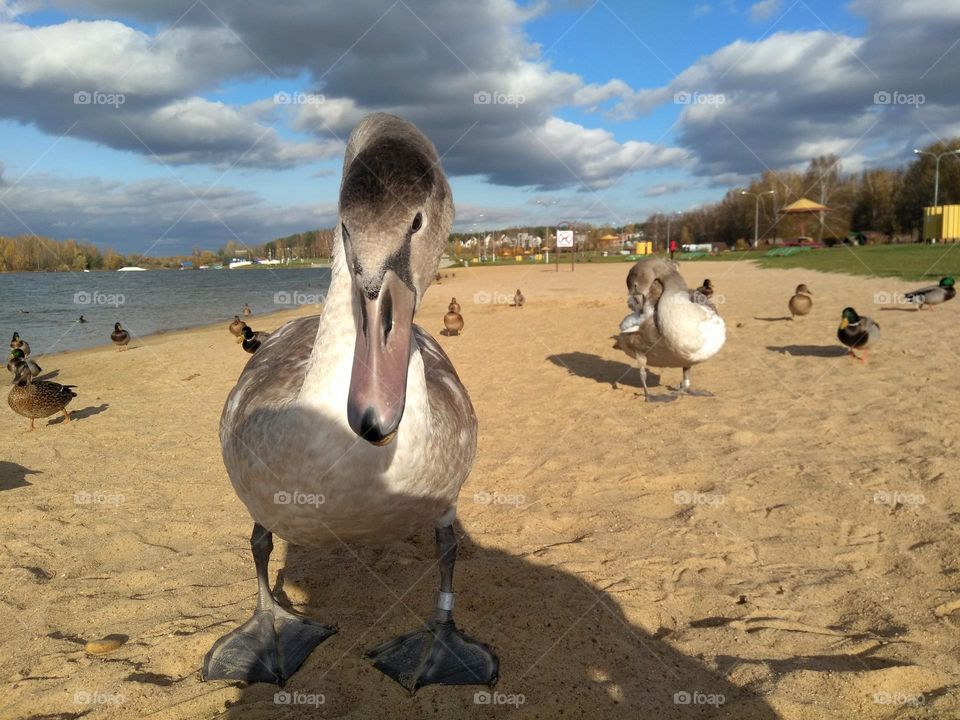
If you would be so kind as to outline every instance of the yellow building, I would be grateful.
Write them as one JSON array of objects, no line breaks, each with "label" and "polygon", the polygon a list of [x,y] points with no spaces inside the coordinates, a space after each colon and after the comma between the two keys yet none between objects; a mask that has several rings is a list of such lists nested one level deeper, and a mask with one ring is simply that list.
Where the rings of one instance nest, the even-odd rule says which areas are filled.
[{"label": "yellow building", "polygon": [[949,242],[955,242],[960,240],[960,205],[926,206],[924,212],[923,239],[928,240],[934,239]]}]

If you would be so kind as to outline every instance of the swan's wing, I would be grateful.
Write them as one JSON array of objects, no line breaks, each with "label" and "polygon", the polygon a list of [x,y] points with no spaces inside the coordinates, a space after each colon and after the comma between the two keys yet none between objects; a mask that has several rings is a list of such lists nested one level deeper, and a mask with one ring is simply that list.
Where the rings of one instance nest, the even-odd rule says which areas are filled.
[{"label": "swan's wing", "polygon": [[264,339],[256,353],[252,355],[227,399],[221,419],[221,440],[255,409],[267,406],[281,406],[297,398],[303,384],[318,332],[321,316],[315,315],[290,321]]}]

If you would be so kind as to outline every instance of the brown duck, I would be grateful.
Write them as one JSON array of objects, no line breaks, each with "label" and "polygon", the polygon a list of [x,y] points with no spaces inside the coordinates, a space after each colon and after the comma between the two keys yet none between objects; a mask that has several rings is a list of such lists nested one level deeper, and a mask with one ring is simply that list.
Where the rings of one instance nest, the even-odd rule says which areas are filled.
[{"label": "brown duck", "polygon": [[62,410],[66,423],[71,421],[65,406],[77,395],[71,388],[76,387],[48,381],[33,380],[25,363],[17,368],[13,386],[8,395],[8,404],[16,413],[30,420],[29,431],[34,431],[34,419],[48,417]]},{"label": "brown duck", "polygon": [[812,297],[812,293],[805,284],[801,284],[796,287],[795,293],[790,299],[788,304],[791,315],[791,319],[795,319],[796,316],[804,316],[810,313],[813,304]]}]

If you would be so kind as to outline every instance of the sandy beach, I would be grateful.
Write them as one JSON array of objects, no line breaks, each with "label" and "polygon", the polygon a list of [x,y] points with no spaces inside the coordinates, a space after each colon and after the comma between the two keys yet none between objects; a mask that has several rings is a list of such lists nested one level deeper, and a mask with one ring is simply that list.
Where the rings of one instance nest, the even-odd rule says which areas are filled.
[{"label": "sandy beach", "polygon": [[[457,621],[465,632],[492,645],[501,657],[501,678],[493,696],[473,687],[426,687],[412,697],[372,666],[364,651],[413,628],[430,612],[437,581],[431,528],[403,543],[320,552],[276,542],[270,573],[280,596],[309,617],[338,626],[340,632],[319,646],[285,688],[199,681],[200,660],[218,637],[247,619],[255,604],[255,575],[247,544],[252,522],[229,482],[220,457],[218,421],[225,398],[248,358],[225,329],[229,324],[135,339],[126,353],[103,347],[37,359],[59,382],[77,385],[71,424],[42,420],[26,435],[27,420],[3,407],[0,472],[5,557],[0,574],[0,719],[13,718],[399,718],[697,718],[817,720],[960,717],[960,500],[957,491],[957,301],[925,312],[874,305],[874,294],[902,292],[916,283],[793,270],[761,270],[745,262],[683,263],[680,269],[691,288],[710,276],[729,335],[719,356],[692,371],[693,384],[716,395],[645,405],[637,373],[610,339],[625,314],[625,264],[480,268],[461,269],[429,290],[416,321],[439,339],[471,394],[481,424],[477,462],[460,498]],[[841,310],[847,304],[880,322],[883,337],[865,365],[850,361],[835,338]],[[787,319],[787,300],[801,281],[814,292],[814,311],[795,323]],[[460,337],[441,337],[442,316],[452,295],[462,304],[466,330]],[[113,653],[91,657],[82,643],[114,634],[129,638]],[[318,310],[308,307],[251,320],[258,331]],[[680,370],[653,371],[661,386],[678,386]],[[521,310],[507,304],[519,286],[528,300]]]}]

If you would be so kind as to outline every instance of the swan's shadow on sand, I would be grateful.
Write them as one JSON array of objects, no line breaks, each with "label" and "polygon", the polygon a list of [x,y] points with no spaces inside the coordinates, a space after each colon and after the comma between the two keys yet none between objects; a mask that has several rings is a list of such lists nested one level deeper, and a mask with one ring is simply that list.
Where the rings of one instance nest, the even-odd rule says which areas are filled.
[{"label": "swan's shadow on sand", "polygon": [[[569,371],[570,374],[594,380],[599,383],[607,384],[614,388],[616,384],[642,389],[642,385],[639,373],[633,365],[621,362],[609,360],[596,355],[579,352],[554,354],[547,357],[550,362]],[[649,388],[661,386],[660,376],[648,369],[647,374],[647,384]]]},{"label": "swan's shadow on sand", "polygon": [[33,485],[26,479],[26,475],[42,474],[42,471],[35,470],[31,470],[17,463],[6,461],[0,461],[0,491],[13,489]]},{"label": "swan's shadow on sand", "polygon": [[[761,697],[730,684],[719,671],[680,653],[663,640],[671,633],[663,629],[655,635],[628,620],[613,596],[559,568],[474,544],[457,524],[460,550],[455,583],[457,594],[456,621],[464,633],[489,644],[500,657],[500,680],[495,690],[505,708],[521,717],[687,718],[708,717],[741,720],[772,720],[778,717]],[[427,686],[413,696],[373,667],[364,652],[395,636],[418,627],[432,609],[437,580],[432,531],[384,548],[340,548],[330,553],[291,545],[275,586],[275,594],[287,605],[284,588],[300,599],[306,593],[306,606],[299,606],[310,618],[339,626],[339,632],[319,646],[282,690],[295,695],[323,695],[323,716],[415,718],[490,716],[481,706],[488,688],[472,686]],[[253,718],[272,709],[271,717],[300,717],[297,706],[275,705],[276,686],[260,684],[245,687],[241,698],[222,717]],[[724,696],[719,708],[684,703],[685,693]]]},{"label": "swan's shadow on sand", "polygon": [[848,354],[847,350],[837,345],[827,345],[823,346],[813,345],[789,345],[785,346],[767,346],[767,350],[787,355],[805,357],[842,357]]}]

